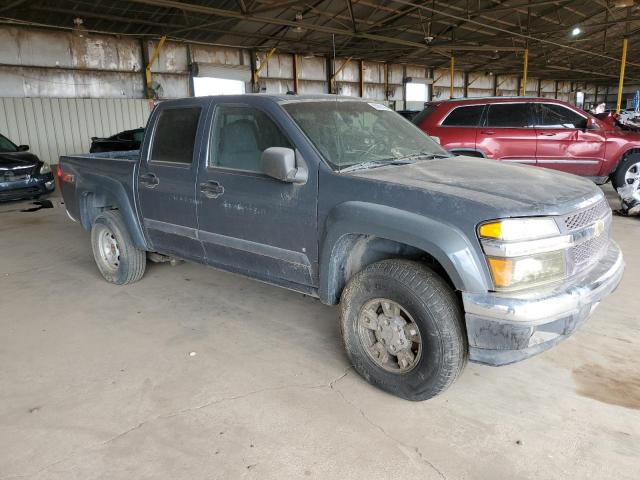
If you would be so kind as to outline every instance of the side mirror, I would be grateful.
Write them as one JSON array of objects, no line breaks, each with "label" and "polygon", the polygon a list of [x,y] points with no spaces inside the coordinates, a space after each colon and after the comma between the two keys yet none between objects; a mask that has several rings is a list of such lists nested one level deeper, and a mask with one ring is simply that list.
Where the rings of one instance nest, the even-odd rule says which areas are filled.
[{"label": "side mirror", "polygon": [[26,151],[28,151],[30,147],[28,146],[30,145],[19,145],[17,148],[17,150],[21,152]]},{"label": "side mirror", "polygon": [[586,126],[585,129],[588,130],[597,130],[599,127],[597,122],[594,118],[590,117],[589,117],[586,122]]},{"label": "side mirror", "polygon": [[269,176],[278,180],[289,183],[296,183],[301,184],[306,182],[308,178],[308,171],[302,160],[298,163],[296,161],[296,152],[292,149],[280,147],[271,147],[264,150],[261,156],[261,163],[262,171]]}]

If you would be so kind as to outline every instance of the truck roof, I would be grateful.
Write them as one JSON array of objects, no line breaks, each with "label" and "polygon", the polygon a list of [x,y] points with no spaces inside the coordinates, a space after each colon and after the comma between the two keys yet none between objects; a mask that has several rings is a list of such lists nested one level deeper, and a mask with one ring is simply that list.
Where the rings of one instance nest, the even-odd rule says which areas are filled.
[{"label": "truck roof", "polygon": [[[279,103],[287,103],[307,101],[336,101],[383,102],[383,100],[365,99],[358,97],[342,96],[334,94],[306,94],[302,95],[294,94],[278,94],[256,93],[247,93],[249,94],[229,95],[215,95],[199,97],[198,98],[232,99],[253,98],[266,98]],[[173,99],[163,100],[162,103],[173,103],[180,102],[184,100],[193,100],[193,98],[185,99]]]}]

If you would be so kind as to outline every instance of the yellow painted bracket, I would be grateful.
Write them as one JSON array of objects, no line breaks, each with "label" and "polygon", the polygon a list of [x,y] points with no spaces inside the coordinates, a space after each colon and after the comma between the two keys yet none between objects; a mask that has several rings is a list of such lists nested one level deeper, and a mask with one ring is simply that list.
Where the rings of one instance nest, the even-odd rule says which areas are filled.
[{"label": "yellow painted bracket", "polygon": [[146,83],[148,91],[151,91],[152,85],[152,75],[151,70],[153,63],[159,58],[160,51],[166,40],[166,36],[162,36],[159,41],[151,57],[148,62],[146,67],[145,72]]},{"label": "yellow painted bracket", "polygon": [[335,92],[335,79],[340,72],[347,66],[352,59],[354,57],[348,57],[333,74],[331,77],[330,81],[331,85],[331,92]]},{"label": "yellow painted bracket", "polygon": [[263,60],[260,64],[256,69],[254,73],[253,79],[254,85],[257,85],[259,80],[259,74],[262,70],[267,64],[269,60],[273,55],[276,51],[276,48],[274,46],[267,54]]}]

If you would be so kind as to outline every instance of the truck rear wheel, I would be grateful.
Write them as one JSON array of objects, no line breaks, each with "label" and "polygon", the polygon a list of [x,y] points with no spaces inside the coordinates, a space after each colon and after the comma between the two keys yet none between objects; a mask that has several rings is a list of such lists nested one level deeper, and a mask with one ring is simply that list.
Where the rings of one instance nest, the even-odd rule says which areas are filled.
[{"label": "truck rear wheel", "polygon": [[347,353],[356,371],[373,385],[400,397],[413,401],[426,400],[443,392],[456,380],[466,364],[468,347],[463,327],[462,310],[454,292],[440,276],[420,263],[406,260],[392,259],[371,264],[353,277],[343,291],[341,299],[341,329]]},{"label": "truck rear wheel", "polygon": [[142,279],[146,266],[146,252],[136,247],[130,237],[120,213],[114,210],[107,210],[97,216],[92,226],[91,237],[93,254],[98,268],[105,279],[112,283],[120,285],[132,283]]}]

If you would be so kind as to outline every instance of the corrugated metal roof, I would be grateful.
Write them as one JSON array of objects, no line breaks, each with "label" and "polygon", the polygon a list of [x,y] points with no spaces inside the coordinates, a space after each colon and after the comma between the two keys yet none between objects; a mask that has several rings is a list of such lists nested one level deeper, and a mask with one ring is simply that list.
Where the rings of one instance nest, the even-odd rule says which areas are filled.
[{"label": "corrugated metal roof", "polygon": [[[259,49],[277,47],[280,51],[322,55],[336,55],[382,61],[402,62],[440,67],[447,64],[451,55],[456,56],[456,68],[467,70],[490,69],[498,73],[519,71],[522,63],[522,49],[529,47],[529,67],[531,75],[558,78],[611,80],[617,76],[623,34],[633,37],[640,33],[640,12],[637,6],[616,8],[615,3],[604,0],[488,0],[422,1],[400,0],[225,0],[217,1],[195,0],[44,0],[33,2],[24,0],[0,8],[0,15],[5,21],[17,21],[68,29],[74,28],[74,18],[81,18],[87,30],[143,37],[167,35],[172,39]],[[636,49],[629,49],[628,75],[633,76],[640,72],[640,59]],[[574,36],[570,31],[577,26],[582,32]]]}]

